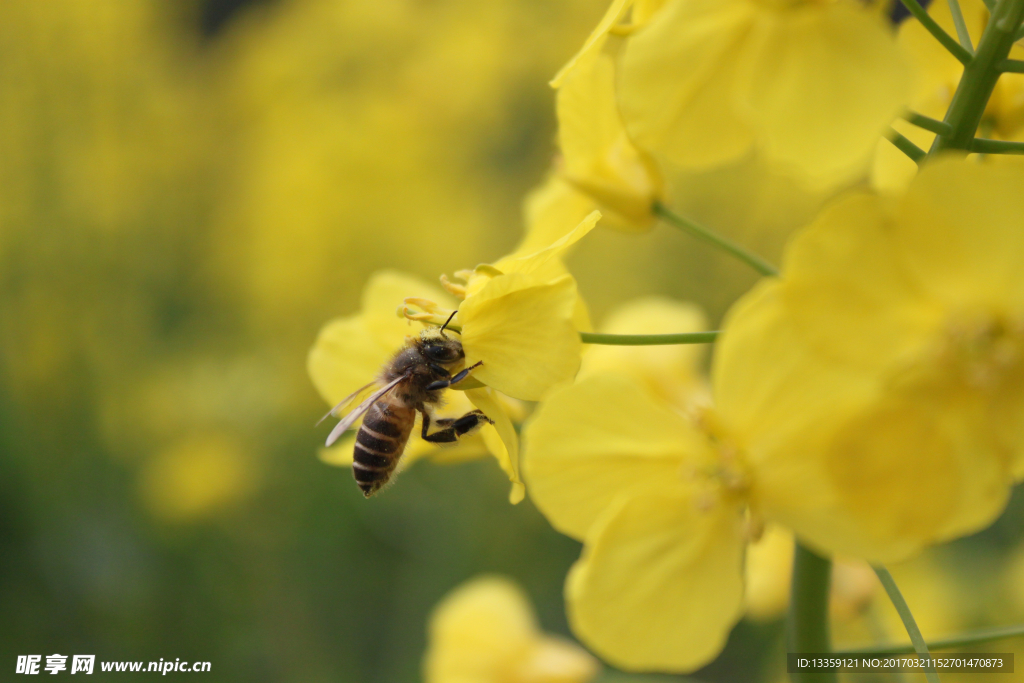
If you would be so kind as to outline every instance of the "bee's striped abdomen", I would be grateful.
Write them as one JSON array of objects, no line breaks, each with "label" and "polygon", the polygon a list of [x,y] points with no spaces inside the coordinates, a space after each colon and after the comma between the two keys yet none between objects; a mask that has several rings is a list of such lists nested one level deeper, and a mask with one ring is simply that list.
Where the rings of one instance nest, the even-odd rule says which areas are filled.
[{"label": "bee's striped abdomen", "polygon": [[390,478],[403,452],[410,435],[415,419],[415,410],[401,405],[396,405],[386,400],[377,401],[365,414],[362,425],[358,431],[354,450],[353,467],[354,478],[367,498],[386,484]]}]

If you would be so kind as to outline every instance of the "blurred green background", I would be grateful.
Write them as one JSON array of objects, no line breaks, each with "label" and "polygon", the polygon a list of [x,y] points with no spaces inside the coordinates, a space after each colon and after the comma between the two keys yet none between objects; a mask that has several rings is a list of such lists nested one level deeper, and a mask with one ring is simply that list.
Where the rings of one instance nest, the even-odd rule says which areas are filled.
[{"label": "blurred green background", "polygon": [[[567,634],[560,587],[579,546],[551,530],[529,503],[507,505],[507,482],[493,462],[412,467],[388,493],[366,502],[345,470],[321,464],[315,454],[324,432],[311,426],[324,410],[305,373],[305,354],[325,320],[353,312],[368,274],[392,267],[430,278],[495,259],[519,240],[522,196],[542,180],[554,154],[553,94],[545,82],[581,42],[605,9],[603,0],[6,0],[0,4],[0,670],[8,681],[18,654],[95,654],[98,660],[206,660],[218,681],[417,682],[429,610],[449,589],[480,572],[501,572],[519,580],[535,600],[544,628]],[[614,305],[641,294],[662,293],[701,302],[715,321],[754,278],[742,268],[663,227],[640,238],[600,230],[569,261],[597,320]],[[699,177],[676,177],[676,205],[776,258],[786,232],[810,217],[818,201],[747,164]],[[722,660],[699,675],[706,680],[777,680],[780,625],[741,624]],[[953,558],[983,557],[1020,585],[1024,563],[1003,561],[1021,534],[1006,521]],[[998,623],[1024,615],[1024,590],[996,589],[959,624]],[[965,590],[954,582],[940,589],[948,599]]]}]

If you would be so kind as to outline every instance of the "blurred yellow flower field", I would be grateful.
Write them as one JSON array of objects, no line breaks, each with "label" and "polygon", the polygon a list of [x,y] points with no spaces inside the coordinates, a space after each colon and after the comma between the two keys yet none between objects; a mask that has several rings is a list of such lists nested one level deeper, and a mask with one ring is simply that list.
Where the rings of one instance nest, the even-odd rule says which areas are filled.
[{"label": "blurred yellow flower field", "polygon": [[[90,656],[101,679],[118,663],[209,663],[216,680],[467,683],[714,683],[810,679],[786,672],[785,652],[898,647],[956,637],[964,652],[1015,652],[1024,646],[1022,497],[1022,165],[1023,0],[859,2],[852,0],[379,0],[7,0],[0,5],[0,668],[70,676]],[[353,473],[388,467],[400,473],[368,501]],[[975,673],[940,671],[942,682],[979,680]],[[315,424],[328,408],[341,426]],[[976,632],[1007,627],[995,641]]]}]

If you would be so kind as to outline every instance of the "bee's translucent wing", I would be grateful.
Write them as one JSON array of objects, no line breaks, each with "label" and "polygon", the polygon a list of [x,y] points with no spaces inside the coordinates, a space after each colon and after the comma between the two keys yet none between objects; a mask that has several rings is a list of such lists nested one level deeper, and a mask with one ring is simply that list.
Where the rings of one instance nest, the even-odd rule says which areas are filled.
[{"label": "bee's translucent wing", "polygon": [[377,382],[373,381],[356,390],[341,401],[325,414],[318,421],[315,426],[317,426],[330,416],[335,415],[337,411],[353,400],[359,395],[375,384]]},{"label": "bee's translucent wing", "polygon": [[346,431],[377,401],[396,386],[400,382],[405,379],[405,376],[400,376],[379,389],[372,394],[342,419],[335,427],[329,435],[326,442],[326,446],[330,446]]}]

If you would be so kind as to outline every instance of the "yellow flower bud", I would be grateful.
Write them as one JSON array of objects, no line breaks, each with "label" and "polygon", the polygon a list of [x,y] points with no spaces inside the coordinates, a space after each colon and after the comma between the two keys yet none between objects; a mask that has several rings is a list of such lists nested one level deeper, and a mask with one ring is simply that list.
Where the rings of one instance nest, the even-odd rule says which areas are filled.
[{"label": "yellow flower bud", "polygon": [[576,644],[558,637],[546,635],[539,630],[532,608],[520,589],[509,580],[498,577],[481,577],[464,584],[443,599],[435,609],[428,628],[428,647],[424,662],[424,679],[427,683],[585,683],[593,679],[601,669],[597,661]]}]

